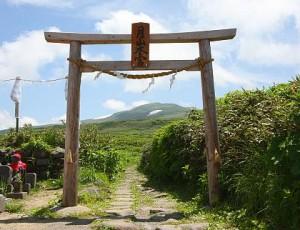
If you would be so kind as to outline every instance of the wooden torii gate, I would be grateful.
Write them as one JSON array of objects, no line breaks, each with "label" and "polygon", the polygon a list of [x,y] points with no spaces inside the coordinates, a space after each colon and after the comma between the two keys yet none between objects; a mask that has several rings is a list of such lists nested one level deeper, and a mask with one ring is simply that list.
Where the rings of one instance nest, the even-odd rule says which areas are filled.
[{"label": "wooden torii gate", "polygon": [[[45,32],[45,39],[49,42],[70,44],[69,60],[74,60],[79,62],[77,63],[73,61],[69,63],[67,107],[66,123],[65,144],[64,178],[63,193],[63,206],[77,206],[78,178],[79,142],[80,89],[82,72],[91,72],[96,69],[89,66],[97,66],[99,71],[122,71],[145,70],[177,70],[195,62],[195,60],[160,60],[150,61],[146,68],[133,68],[130,61],[88,61],[82,62],[81,57],[81,45],[104,44],[131,44],[131,34],[81,34],[75,33]],[[206,153],[208,178],[209,199],[210,205],[216,204],[219,200],[219,194],[218,173],[220,165],[219,159],[220,153],[216,112],[213,72],[212,64],[210,61],[202,68],[196,66],[187,71],[201,71],[202,92],[205,126]],[[231,39],[235,37],[236,33],[236,29],[224,29],[217,30],[194,32],[157,34],[150,34],[150,43],[198,43],[200,56],[204,60],[211,60],[211,42]]]}]

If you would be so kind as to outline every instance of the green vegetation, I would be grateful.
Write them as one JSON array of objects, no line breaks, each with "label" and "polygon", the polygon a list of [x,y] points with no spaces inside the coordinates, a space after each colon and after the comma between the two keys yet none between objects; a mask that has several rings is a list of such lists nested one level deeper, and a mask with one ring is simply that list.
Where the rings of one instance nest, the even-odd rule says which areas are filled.
[{"label": "green vegetation", "polygon": [[[220,175],[223,202],[219,207],[212,209],[214,214],[220,213],[219,217],[231,221],[242,229],[256,229],[260,228],[277,229],[299,229],[300,225],[300,151],[300,78],[296,79],[288,84],[281,84],[268,89],[248,91],[235,91],[218,100],[217,104],[222,158],[222,165]],[[187,211],[187,215],[193,215],[206,210],[202,208],[207,202],[207,188],[206,163],[204,149],[204,138],[203,115],[201,111],[193,111],[187,119],[175,122],[163,128],[157,132],[151,145],[144,150],[141,167],[156,183],[178,185],[188,187],[190,197],[194,197],[193,201],[192,210]]]},{"label": "green vegetation", "polygon": [[[112,194],[120,179],[125,168],[140,162],[140,169],[149,176],[151,185],[165,190],[179,200],[178,209],[184,212],[186,219],[193,220],[204,218],[210,221],[210,229],[229,229],[233,226],[242,229],[300,229],[300,223],[300,79],[297,78],[289,83],[277,85],[267,89],[234,91],[217,100],[217,104],[221,151],[221,169],[219,177],[222,199],[219,205],[213,208],[207,208],[208,201],[203,112],[194,110],[184,119],[178,120],[170,117],[148,117],[149,112],[160,109],[151,107],[149,111],[142,107],[139,111],[117,114],[104,122],[103,120],[96,124],[82,124],[80,132],[80,171],[79,202],[89,207],[94,214],[101,215],[101,211],[109,204]],[[38,152],[49,152],[57,146],[64,147],[64,126],[59,126],[34,128],[26,125],[17,136],[12,129],[0,136],[0,148],[8,149],[19,148],[32,155]],[[151,199],[143,196],[137,185],[133,184],[131,188],[134,195],[134,208],[151,203]],[[62,187],[62,177],[39,182],[39,189],[58,188]],[[45,208],[34,210],[32,215],[53,217],[52,204]],[[10,210],[22,210],[15,203]]]},{"label": "green vegetation", "polygon": [[153,198],[149,195],[142,192],[139,186],[135,182],[131,184],[131,189],[133,196],[133,210],[137,211],[138,210],[142,207],[149,206],[151,206],[154,202]]},{"label": "green vegetation", "polygon": [[94,123],[118,121],[125,121],[146,120],[150,120],[154,119],[159,120],[166,120],[177,119],[181,118],[186,117],[188,113],[190,110],[190,108],[183,107],[175,104],[157,103],[149,103],[151,104],[147,104],[139,106],[138,106],[130,110],[116,113],[106,118],[100,119],[85,120],[84,123]]},{"label": "green vegetation", "polygon": [[9,202],[5,204],[5,211],[6,211],[10,213],[19,213],[23,211],[23,204],[24,203],[20,202],[20,200],[13,200],[9,201]]},{"label": "green vegetation", "polygon": [[47,206],[33,209],[29,212],[29,215],[33,217],[44,218],[55,218],[59,217],[57,213],[55,211],[55,206],[56,208],[60,200],[59,199],[55,199],[50,201],[49,202]]}]

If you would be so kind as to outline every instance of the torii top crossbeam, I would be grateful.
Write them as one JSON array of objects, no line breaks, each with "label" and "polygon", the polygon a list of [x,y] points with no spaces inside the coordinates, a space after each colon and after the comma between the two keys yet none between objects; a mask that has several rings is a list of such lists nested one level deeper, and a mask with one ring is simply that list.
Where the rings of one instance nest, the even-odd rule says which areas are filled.
[{"label": "torii top crossbeam", "polygon": [[[236,29],[224,29],[220,30],[216,30],[193,32],[154,34],[150,34],[150,43],[193,43],[198,42],[201,40],[218,41],[231,39],[235,37],[236,33]],[[77,41],[83,44],[131,44],[131,34],[86,34],[72,33],[50,32],[45,32],[45,38],[48,42],[57,43],[69,43],[73,41]]]}]

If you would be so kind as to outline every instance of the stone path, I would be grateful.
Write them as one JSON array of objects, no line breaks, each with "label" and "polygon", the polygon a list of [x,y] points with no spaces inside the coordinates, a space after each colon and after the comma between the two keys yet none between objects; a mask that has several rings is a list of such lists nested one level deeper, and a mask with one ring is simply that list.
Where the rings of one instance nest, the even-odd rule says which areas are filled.
[{"label": "stone path", "polygon": [[100,219],[103,228],[105,227],[110,229],[129,230],[141,229],[152,230],[171,230],[175,229],[194,230],[201,230],[209,228],[207,223],[187,223],[183,224],[180,220],[184,217],[181,213],[176,210],[176,202],[168,198],[167,194],[159,192],[149,187],[144,186],[147,179],[133,168],[128,168],[125,174],[125,177],[116,192],[110,208],[106,210],[107,216]]},{"label": "stone path", "polygon": [[[166,193],[159,192],[152,188],[146,186],[147,179],[134,168],[127,168],[124,178],[113,196],[113,200],[109,208],[105,210],[106,215],[99,217],[80,218],[76,219],[67,217],[66,218],[44,219],[29,217],[25,215],[18,214],[0,213],[0,230],[4,229],[17,230],[41,230],[48,229],[55,230],[76,229],[80,230],[91,229],[140,230],[200,230],[207,229],[209,225],[205,222],[201,223],[187,223],[187,220],[183,221],[183,215],[176,210],[176,201],[170,199]],[[59,193],[61,193],[61,189],[55,192],[46,192],[41,194],[37,194],[36,197],[32,197],[25,201],[27,209],[40,207],[45,205]],[[78,211],[88,211],[86,207],[76,206],[78,207],[64,208],[57,211],[62,216]]]}]

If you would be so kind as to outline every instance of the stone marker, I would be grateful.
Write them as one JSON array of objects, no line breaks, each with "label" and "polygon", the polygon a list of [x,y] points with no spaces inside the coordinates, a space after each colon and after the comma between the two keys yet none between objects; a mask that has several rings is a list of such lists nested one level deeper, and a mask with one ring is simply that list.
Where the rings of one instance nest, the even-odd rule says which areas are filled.
[{"label": "stone marker", "polygon": [[28,193],[29,195],[31,188],[31,184],[29,183],[25,183],[23,186],[23,191]]},{"label": "stone marker", "polygon": [[25,184],[28,183],[31,185],[31,188],[35,188],[36,187],[37,175],[36,173],[26,173],[25,176]]},{"label": "stone marker", "polygon": [[12,170],[9,166],[5,165],[1,165],[0,168],[0,181],[1,179],[4,183],[9,184],[11,183],[12,177]]}]

